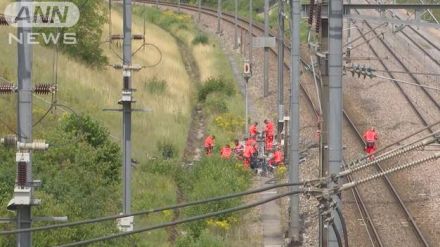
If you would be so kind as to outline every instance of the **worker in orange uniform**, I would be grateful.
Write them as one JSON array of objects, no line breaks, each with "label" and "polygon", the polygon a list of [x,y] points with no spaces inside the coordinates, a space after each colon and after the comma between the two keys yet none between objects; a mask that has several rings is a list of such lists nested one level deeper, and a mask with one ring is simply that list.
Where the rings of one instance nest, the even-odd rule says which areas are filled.
[{"label": "worker in orange uniform", "polygon": [[253,146],[248,144],[246,144],[244,149],[243,156],[243,164],[245,169],[249,169],[250,165],[250,161],[253,153]]},{"label": "worker in orange uniform", "polygon": [[272,150],[274,138],[274,126],[273,122],[267,119],[265,121],[264,119],[265,127],[265,131],[264,129],[265,135],[265,149],[268,150]]},{"label": "worker in orange uniform", "polygon": [[238,159],[241,159],[244,151],[244,145],[240,143],[238,139],[235,139],[234,141],[234,145],[235,145],[233,149],[233,151],[235,155]]},{"label": "worker in orange uniform", "polygon": [[[376,141],[378,140],[378,136],[374,128],[372,127],[364,133],[363,137],[365,142],[366,142],[366,146],[365,146],[364,150],[368,155],[373,154],[376,150]],[[372,155],[370,159],[374,159],[374,157]]]},{"label": "worker in orange uniform", "polygon": [[213,135],[208,135],[205,140],[204,142],[205,152],[207,156],[210,156],[212,154],[213,148],[215,145],[215,136]]},{"label": "worker in orange uniform", "polygon": [[231,148],[229,144],[228,144],[224,146],[220,151],[221,158],[226,159],[230,159],[232,152]]},{"label": "worker in orange uniform", "polygon": [[255,140],[258,133],[257,126],[258,126],[258,122],[254,122],[249,128],[249,137]]},{"label": "worker in orange uniform", "polygon": [[284,157],[283,152],[282,152],[280,147],[279,146],[273,154],[273,157],[269,160],[269,164],[273,166],[277,166],[281,164],[284,160]]}]

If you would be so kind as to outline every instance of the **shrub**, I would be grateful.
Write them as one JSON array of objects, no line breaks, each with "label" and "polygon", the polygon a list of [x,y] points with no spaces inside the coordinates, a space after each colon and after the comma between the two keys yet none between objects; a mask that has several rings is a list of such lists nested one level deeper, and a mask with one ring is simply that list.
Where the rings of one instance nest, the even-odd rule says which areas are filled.
[{"label": "shrub", "polygon": [[198,33],[194,38],[192,41],[193,46],[194,45],[201,44],[205,45],[209,43],[209,39],[208,36],[202,33]]},{"label": "shrub", "polygon": [[225,80],[221,78],[208,78],[203,84],[203,86],[199,89],[198,96],[199,101],[204,102],[209,94],[216,92],[224,94],[228,96],[233,96],[235,92],[235,90],[231,82],[225,82]]},{"label": "shrub", "polygon": [[149,92],[150,94],[155,95],[162,95],[166,92],[167,86],[167,82],[164,80],[159,79],[156,77],[154,77],[152,78],[146,82],[145,83],[145,87]]},{"label": "shrub", "polygon": [[178,153],[176,146],[168,140],[162,140],[157,143],[158,150],[164,159],[168,160],[177,157],[177,153]]}]

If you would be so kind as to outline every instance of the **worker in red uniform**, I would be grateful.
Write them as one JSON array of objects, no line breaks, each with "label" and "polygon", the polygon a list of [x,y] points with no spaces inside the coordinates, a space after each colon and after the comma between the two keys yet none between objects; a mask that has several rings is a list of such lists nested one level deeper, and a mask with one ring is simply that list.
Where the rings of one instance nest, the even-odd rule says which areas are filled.
[{"label": "worker in red uniform", "polygon": [[282,152],[280,147],[279,146],[273,154],[273,157],[269,160],[269,164],[273,166],[277,166],[281,164],[284,160],[284,157],[283,152]]},{"label": "worker in red uniform", "polygon": [[205,152],[207,156],[210,156],[212,154],[213,148],[215,145],[215,136],[213,135],[208,135],[205,140],[204,142]]},{"label": "worker in red uniform", "polygon": [[265,135],[265,149],[268,150],[272,150],[274,138],[274,126],[273,122],[267,119],[265,121],[264,119],[265,127],[265,131],[264,129]]},{"label": "worker in red uniform", "polygon": [[221,158],[226,159],[230,159],[232,152],[232,150],[229,144],[228,144],[224,146],[220,151]]},{"label": "worker in red uniform", "polygon": [[253,139],[256,139],[256,137],[258,133],[257,126],[258,126],[258,122],[254,122],[249,128],[249,137]]},{"label": "worker in red uniform", "polygon": [[234,145],[235,145],[233,149],[233,151],[235,155],[238,159],[241,159],[244,151],[244,147],[243,144],[240,143],[238,139],[234,140]]},{"label": "worker in red uniform", "polygon": [[[373,154],[376,150],[376,141],[378,140],[378,136],[374,128],[372,127],[364,133],[363,137],[365,142],[366,142],[366,146],[365,146],[364,150],[368,155]],[[375,157],[371,156],[370,159],[372,159]]]}]

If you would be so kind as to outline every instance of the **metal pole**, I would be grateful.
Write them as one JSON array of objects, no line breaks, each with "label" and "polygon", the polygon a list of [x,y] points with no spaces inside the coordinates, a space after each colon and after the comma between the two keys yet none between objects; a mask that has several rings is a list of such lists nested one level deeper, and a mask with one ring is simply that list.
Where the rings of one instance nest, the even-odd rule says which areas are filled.
[{"label": "metal pole", "polygon": [[[32,32],[32,27],[23,26],[19,23],[18,32],[18,37],[24,37],[24,42],[18,43],[17,47],[18,55],[18,87],[17,110],[17,128],[18,140],[23,143],[32,143],[32,59],[33,53],[32,46],[27,38]],[[32,228],[32,218],[31,205],[17,205],[17,229]],[[28,247],[32,246],[32,236],[31,232],[18,233],[17,240],[17,246],[22,247]],[[30,158],[28,163],[26,165],[26,188],[33,182],[32,177],[32,152],[29,151]],[[34,2],[31,0],[21,0],[22,3],[29,2]],[[31,199],[33,190],[31,189]]]},{"label": "metal pole", "polygon": [[112,0],[109,0],[109,46],[111,49],[112,43]]},{"label": "metal pole", "polygon": [[252,36],[253,22],[253,0],[249,0],[249,19],[250,17],[249,26],[249,58],[249,62],[252,66],[253,60],[252,51],[253,47],[252,40],[253,34]]},{"label": "metal pole", "polygon": [[[267,97],[268,95],[269,82],[268,80],[269,64],[268,66],[269,61],[268,56],[269,58],[269,47],[264,46],[264,62],[263,66],[264,80],[263,82],[264,84],[263,88],[264,92],[264,97]],[[264,35],[266,39],[269,35],[269,0],[264,0]]]},{"label": "metal pole", "polygon": [[278,143],[281,139],[281,133],[284,116],[284,32],[284,0],[279,0],[279,4],[278,23],[279,27],[278,42],[278,127],[277,125]]},{"label": "metal pole", "polygon": [[[318,61],[320,67],[321,75],[320,96],[321,100],[322,114],[320,124],[320,177],[328,176],[328,156],[327,141],[328,133],[327,129],[328,117],[328,92],[329,94],[328,85],[329,80],[328,77],[328,57],[327,59],[328,51],[328,19],[322,17],[321,24],[320,51],[317,53]],[[324,222],[322,216],[320,216],[319,221],[319,246],[323,247],[327,247],[327,228],[324,227]]]},{"label": "metal pole", "polygon": [[248,127],[248,84],[249,78],[246,78],[245,81],[245,132],[244,130],[245,136],[247,135]]},{"label": "metal pole", "polygon": [[235,4],[234,19],[234,49],[237,49],[238,47],[238,16],[238,0],[235,0]]},{"label": "metal pole", "polygon": [[182,12],[181,11],[181,0],[178,0],[178,13]]},{"label": "metal pole", "polygon": [[[122,142],[123,150],[123,214],[131,214],[131,116],[132,112],[131,107],[132,102],[131,101],[132,86],[131,79],[131,71],[124,71],[123,80],[123,94],[129,95],[129,100],[121,100],[123,107],[123,144]],[[132,0],[124,0],[123,13],[123,27],[124,31],[123,50],[123,65],[130,66],[132,62]]]},{"label": "metal pole", "polygon": [[222,8],[222,0],[218,0],[217,17],[217,34],[220,34],[221,32],[221,18],[222,12],[221,14]]},{"label": "metal pole", "polygon": [[[347,48],[346,55],[347,60],[346,61],[347,63],[351,63],[351,52],[352,46],[351,41],[352,43],[351,30],[351,20],[349,19],[347,19],[348,23],[347,38],[347,43],[349,44]],[[349,16],[351,14],[351,10],[349,9],[348,8],[348,12]],[[351,4],[351,0],[348,0],[348,3]]]},{"label": "metal pole", "polygon": [[198,0],[198,19],[199,23],[201,19],[201,1],[203,0]]},{"label": "metal pole", "polygon": [[[290,123],[290,132],[289,136],[290,144],[289,152],[290,156],[289,161],[289,183],[295,183],[299,182],[299,133],[300,129],[299,100],[300,66],[300,30],[301,12],[300,0],[291,0],[291,45],[292,49],[291,56],[291,67],[290,74],[291,78]],[[299,195],[292,195],[289,200],[290,218],[289,236],[293,242],[299,241]],[[290,187],[291,192],[297,188]]]},{"label": "metal pole", "polygon": [[[329,105],[328,126],[329,132],[328,136],[329,144],[329,161],[328,165],[330,174],[339,174],[342,163],[342,114],[343,110],[342,99],[342,58],[343,42],[342,38],[343,20],[343,0],[333,0],[329,2],[329,64]],[[329,234],[328,246],[338,246],[336,237],[334,233]],[[342,226],[340,220],[336,216],[334,221],[339,232],[342,232]],[[338,196],[333,196],[333,198],[336,202],[340,209],[341,203]]]},{"label": "metal pole", "polygon": [[159,0],[156,0],[156,8],[159,8]]}]

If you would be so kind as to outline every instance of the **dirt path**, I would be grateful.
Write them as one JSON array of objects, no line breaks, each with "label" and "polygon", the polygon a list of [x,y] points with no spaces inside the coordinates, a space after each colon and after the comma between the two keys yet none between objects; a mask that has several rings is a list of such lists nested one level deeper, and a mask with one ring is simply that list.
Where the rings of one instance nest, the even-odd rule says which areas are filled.
[{"label": "dirt path", "polygon": [[[188,132],[186,146],[182,158],[184,164],[189,166],[192,165],[194,161],[200,160],[202,153],[201,147],[205,130],[205,124],[203,112],[201,106],[197,104],[194,108],[192,114],[190,127]],[[189,47],[177,37],[173,35],[179,47],[180,54],[184,63],[186,72],[189,76],[191,81],[196,85],[201,82],[200,72],[190,47]],[[179,235],[177,231],[177,227],[170,227],[168,230],[168,239],[171,244],[174,244]],[[182,191],[182,189],[177,183],[176,196],[177,203],[181,203],[185,201],[185,196]],[[181,211],[176,210],[173,217],[173,221],[178,220]]]}]

